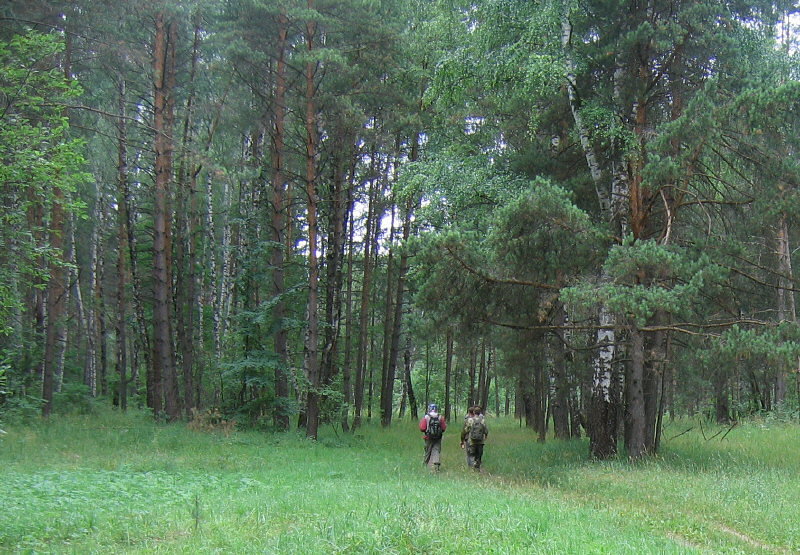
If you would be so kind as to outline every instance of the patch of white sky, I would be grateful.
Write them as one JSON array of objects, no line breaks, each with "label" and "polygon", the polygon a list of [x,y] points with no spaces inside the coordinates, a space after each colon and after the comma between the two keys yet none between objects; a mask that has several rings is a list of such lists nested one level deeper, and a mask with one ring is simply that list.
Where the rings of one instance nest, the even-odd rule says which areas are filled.
[{"label": "patch of white sky", "polygon": [[778,46],[785,49],[789,53],[793,55],[798,54],[798,47],[800,47],[800,2],[795,2],[795,13],[787,13],[776,26],[776,38]]}]

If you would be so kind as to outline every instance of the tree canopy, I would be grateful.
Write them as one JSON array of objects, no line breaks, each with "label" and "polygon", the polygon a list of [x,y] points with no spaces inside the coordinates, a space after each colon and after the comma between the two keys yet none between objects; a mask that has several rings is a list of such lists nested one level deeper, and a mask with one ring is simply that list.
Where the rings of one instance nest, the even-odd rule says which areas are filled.
[{"label": "tree canopy", "polygon": [[384,426],[435,399],[448,416],[473,404],[521,417],[544,438],[589,436],[592,457],[614,456],[620,441],[633,459],[658,451],[663,417],[703,412],[725,422],[759,410],[787,414],[800,409],[794,265],[798,203],[798,75],[795,2],[561,0],[557,1],[165,0],[120,3],[89,0],[74,2],[10,2],[0,11],[0,141],[1,157],[0,368],[6,369],[0,416],[70,410],[83,398],[124,407],[136,401],[168,421],[219,413],[244,425],[279,431],[298,427],[313,439],[324,422],[352,429],[377,416]]}]

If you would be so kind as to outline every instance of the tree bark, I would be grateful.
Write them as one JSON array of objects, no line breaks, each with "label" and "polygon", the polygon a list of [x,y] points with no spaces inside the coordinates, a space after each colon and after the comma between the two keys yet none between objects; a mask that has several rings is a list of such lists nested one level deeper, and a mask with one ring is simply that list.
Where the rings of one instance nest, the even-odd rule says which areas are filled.
[{"label": "tree bark", "polygon": [[[615,332],[611,326],[614,322],[614,316],[606,306],[601,306],[598,315],[599,325],[596,341],[599,346],[594,362],[591,395],[587,417],[587,432],[590,438],[590,453],[593,458],[604,459],[615,455],[617,451],[616,428],[616,417],[618,406],[612,394],[611,384],[613,371],[612,366],[614,355]],[[595,188],[600,209],[610,221],[619,213],[614,207],[626,196],[619,186],[620,180],[613,180],[612,194],[608,195],[605,189],[605,173],[591,144],[589,132],[583,120],[578,103],[577,88],[577,66],[572,53],[572,25],[569,19],[569,3],[564,1],[562,17],[562,45],[565,55],[567,91],[570,107],[585,157]]]},{"label": "tree bark", "polygon": [[570,390],[567,378],[565,349],[566,345],[564,326],[566,322],[566,313],[562,304],[558,303],[556,310],[555,321],[556,330],[553,343],[553,364],[552,369],[553,377],[551,403],[554,426],[554,438],[559,439],[569,439],[571,435],[569,423],[570,409],[569,394]]},{"label": "tree bark", "polygon": [[386,260],[386,275],[384,309],[383,341],[380,392],[380,416],[382,426],[388,426],[391,421],[391,415],[394,391],[394,377],[390,378],[390,360],[392,336],[392,327],[395,322],[392,309],[393,305],[394,263],[395,221],[396,205],[393,198],[390,205],[391,215],[389,225],[389,250]]},{"label": "tree bark", "polygon": [[[65,256],[70,266],[66,273],[66,281],[69,285],[67,292],[67,305],[73,300],[79,323],[77,336],[78,342],[85,341],[84,360],[82,380],[93,398],[97,393],[97,377],[95,363],[95,329],[92,312],[86,308],[83,298],[77,261],[76,225],[75,218],[72,216],[68,231],[68,245]],[[55,391],[60,392],[63,382],[63,367],[55,376]],[[91,277],[95,263],[91,254],[88,258],[92,259],[89,272],[89,282],[94,281]],[[97,241],[97,233],[93,230],[90,244]],[[93,220],[97,222],[98,210],[94,209]],[[94,250],[95,246],[90,245],[90,251]]]},{"label": "tree bark", "polygon": [[152,385],[154,389],[154,413],[157,418],[163,409],[168,419],[173,420],[179,417],[180,411],[175,370],[170,312],[172,294],[169,247],[171,243],[169,197],[172,178],[174,82],[176,29],[174,23],[167,22],[165,12],[159,12],[156,16],[154,55],[154,120],[156,161],[155,166],[155,199],[153,219],[153,293],[154,297],[153,320],[154,351]]},{"label": "tree bark", "polygon": [[53,194],[53,203],[50,215],[50,223],[49,244],[52,251],[58,255],[49,265],[49,278],[47,284],[45,338],[43,366],[42,399],[43,397],[42,414],[46,418],[52,414],[55,385],[60,345],[63,341],[65,328],[63,319],[66,311],[67,288],[65,283],[66,277],[66,271],[62,260],[64,245],[63,239],[65,216],[64,204],[66,200],[63,190],[59,187],[55,187]]},{"label": "tree bark", "polygon": [[[47,417],[52,416],[54,395],[56,387],[56,376],[63,371],[63,355],[65,347],[66,328],[64,322],[67,306],[68,287],[66,282],[68,274],[64,262],[65,250],[66,216],[65,205],[67,201],[65,191],[57,185],[53,190],[48,231],[48,242],[53,256],[48,264],[48,280],[46,286],[44,332],[45,340],[42,367],[42,416]],[[71,47],[69,42],[71,35],[65,32],[67,43],[63,65],[65,79],[71,79]],[[43,210],[37,209],[37,214],[41,214]]]},{"label": "tree bark", "polygon": [[[315,81],[316,64],[310,60],[305,67],[305,90],[306,172],[306,190],[308,237],[308,279],[307,324],[305,342],[305,373],[309,385],[306,404],[306,436],[311,439],[317,439],[320,418],[320,372],[318,350],[319,333],[318,312],[318,288],[319,274],[317,248],[317,182],[316,165],[318,136],[316,116]],[[307,50],[310,54],[315,47],[316,22],[310,19],[306,22],[305,37]],[[314,10],[314,0],[308,0],[307,7],[310,12]]]},{"label": "tree bark", "polygon": [[337,144],[341,146],[334,155],[329,211],[326,258],[324,347],[321,356],[321,384],[326,388],[331,385],[339,372],[339,359],[343,305],[345,249],[348,217],[352,209],[352,150],[351,146],[353,140],[348,131],[343,130],[334,134]]},{"label": "tree bark", "polygon": [[645,360],[644,345],[644,339],[642,333],[634,323],[631,327],[630,335],[631,343],[631,360],[626,385],[627,401],[626,424],[626,447],[629,458],[634,459],[639,459],[647,453],[646,436],[646,421],[644,391],[644,364]]},{"label": "tree bark", "polygon": [[272,163],[272,218],[271,227],[273,243],[270,264],[272,271],[272,295],[276,300],[274,312],[275,326],[273,343],[277,359],[275,371],[275,408],[273,414],[273,423],[277,430],[287,431],[290,425],[289,420],[289,381],[288,332],[286,328],[285,274],[286,198],[286,178],[284,174],[285,148],[286,91],[287,91],[285,58],[288,32],[288,19],[283,8],[278,17],[278,35],[275,90],[274,97],[272,146],[273,150]]},{"label": "tree bark", "polygon": [[[797,322],[795,297],[792,285],[794,280],[792,267],[788,216],[786,212],[782,212],[778,223],[777,236],[777,248],[779,280],[777,293],[778,315],[778,321]],[[785,401],[787,390],[786,370],[782,367],[778,367],[775,388],[775,404],[780,404]]]},{"label": "tree bark", "polygon": [[[401,253],[398,270],[396,291],[394,297],[394,310],[389,357],[389,362],[387,378],[387,386],[385,400],[382,396],[382,425],[387,426],[391,425],[392,405],[392,393],[399,355],[400,338],[402,333],[402,317],[404,310],[404,297],[407,275],[409,267],[409,259],[408,250],[404,248]],[[404,243],[408,241],[410,234],[411,223],[413,215],[413,199],[409,198],[406,203],[402,239]]]},{"label": "tree bark", "polygon": [[[369,186],[367,214],[365,225],[365,230],[363,260],[363,274],[359,310],[358,337],[357,341],[354,395],[354,415],[353,428],[357,430],[361,425],[365,385],[367,371],[367,356],[369,344],[368,327],[369,322],[373,267],[372,260],[372,244],[378,229],[378,190],[377,179],[372,179]],[[373,153],[371,164],[372,173],[375,174],[377,153]]]},{"label": "tree bark", "polygon": [[195,91],[201,32],[199,22],[195,16],[189,79],[187,84],[189,89],[184,116],[181,143],[181,154],[178,172],[178,209],[176,215],[178,229],[176,245],[176,266],[181,269],[175,276],[177,339],[180,350],[180,361],[183,386],[183,404],[187,417],[197,406],[195,398],[196,334],[198,302],[196,280],[196,239],[197,201],[196,178],[200,168],[195,161],[196,155],[194,143],[194,111],[196,96]]},{"label": "tree bark", "polygon": [[346,432],[350,430],[349,414],[353,404],[353,385],[352,352],[353,334],[355,326],[353,312],[353,304],[354,236],[355,226],[353,209],[350,209],[348,219],[349,231],[347,261],[347,286],[345,298],[345,313],[346,331],[344,341],[344,353],[342,381],[343,399],[341,414],[341,420],[342,430]]},{"label": "tree bark", "polygon": [[404,351],[404,363],[406,387],[408,396],[408,401],[412,418],[414,420],[419,419],[419,415],[417,402],[412,380],[413,354],[414,349],[413,349],[410,335],[406,335],[406,347]]},{"label": "tree bark", "polygon": [[445,377],[445,398],[444,403],[446,420],[452,420],[451,407],[451,388],[453,369],[454,336],[452,328],[448,326],[445,339],[446,343]]},{"label": "tree bark", "polygon": [[128,220],[127,205],[128,183],[127,140],[127,130],[125,114],[126,94],[126,82],[120,74],[119,79],[119,117],[117,123],[118,142],[117,179],[117,231],[116,298],[117,304],[116,311],[116,363],[118,379],[117,397],[119,406],[122,411],[127,411],[127,398],[128,384],[127,371],[128,367],[127,348],[127,295],[126,290],[128,278],[126,254],[128,234]]}]

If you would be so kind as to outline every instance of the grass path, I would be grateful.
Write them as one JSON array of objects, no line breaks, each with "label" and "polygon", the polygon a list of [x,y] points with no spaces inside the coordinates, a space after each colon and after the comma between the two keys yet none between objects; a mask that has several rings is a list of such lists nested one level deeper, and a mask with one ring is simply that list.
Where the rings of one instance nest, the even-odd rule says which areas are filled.
[{"label": "grass path", "polygon": [[484,459],[485,473],[468,472],[455,435],[446,435],[441,473],[433,475],[422,466],[422,442],[413,422],[400,422],[388,431],[368,426],[352,437],[327,429],[316,444],[293,434],[269,435],[246,431],[225,435],[190,432],[183,425],[155,426],[146,417],[108,415],[21,427],[7,426],[8,434],[0,440],[0,553],[455,553],[575,553],[579,554],[706,553],[800,553],[798,428],[794,426],[744,426],[722,441],[710,442],[689,433],[665,445],[661,455],[633,465],[623,461],[589,462],[585,441],[536,443],[532,434],[511,421],[494,421]]}]

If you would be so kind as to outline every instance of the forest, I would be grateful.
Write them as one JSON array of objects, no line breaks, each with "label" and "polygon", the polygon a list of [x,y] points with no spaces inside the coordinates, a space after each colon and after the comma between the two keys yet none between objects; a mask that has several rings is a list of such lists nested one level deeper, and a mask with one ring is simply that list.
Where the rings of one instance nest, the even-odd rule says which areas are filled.
[{"label": "forest", "polygon": [[0,11],[0,424],[24,418],[59,419],[93,405],[147,410],[158,421],[234,422],[243,429],[300,432],[313,440],[327,424],[348,434],[373,421],[386,429],[396,420],[418,419],[432,401],[453,421],[475,403],[492,415],[515,417],[539,440],[588,437],[589,458],[643,458],[659,452],[665,420],[696,415],[724,426],[757,415],[797,421],[800,410],[800,341],[793,270],[800,230],[800,79],[797,0],[779,0],[3,0]]}]

